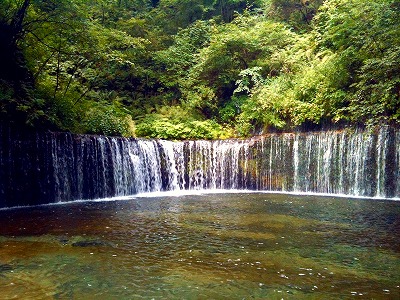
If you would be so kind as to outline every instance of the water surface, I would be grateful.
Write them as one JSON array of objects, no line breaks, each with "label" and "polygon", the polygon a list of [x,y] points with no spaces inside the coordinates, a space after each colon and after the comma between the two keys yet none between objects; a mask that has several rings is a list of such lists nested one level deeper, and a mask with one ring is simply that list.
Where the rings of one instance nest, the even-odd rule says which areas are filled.
[{"label": "water surface", "polygon": [[84,202],[0,211],[0,299],[354,299],[400,299],[400,202],[377,200],[253,193],[229,194],[184,195],[180,196],[136,197],[126,201]]}]

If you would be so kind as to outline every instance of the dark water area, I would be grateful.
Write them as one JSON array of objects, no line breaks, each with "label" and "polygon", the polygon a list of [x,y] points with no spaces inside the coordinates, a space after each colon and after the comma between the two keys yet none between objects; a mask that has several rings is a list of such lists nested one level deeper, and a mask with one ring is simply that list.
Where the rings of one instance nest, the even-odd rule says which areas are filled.
[{"label": "dark water area", "polygon": [[212,194],[176,196],[138,197],[122,201],[76,202],[59,205],[0,210],[0,299],[400,299],[400,201],[393,201],[260,193],[220,193]]}]

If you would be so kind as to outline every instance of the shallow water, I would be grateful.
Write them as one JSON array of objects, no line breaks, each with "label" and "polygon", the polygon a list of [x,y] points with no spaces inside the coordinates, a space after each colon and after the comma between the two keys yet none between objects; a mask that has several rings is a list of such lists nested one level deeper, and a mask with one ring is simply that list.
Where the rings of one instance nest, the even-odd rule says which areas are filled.
[{"label": "shallow water", "polygon": [[400,299],[400,202],[376,200],[252,193],[228,194],[187,195],[179,197],[165,196],[150,198],[138,197],[123,201],[87,202],[0,211],[0,299],[354,299]]}]

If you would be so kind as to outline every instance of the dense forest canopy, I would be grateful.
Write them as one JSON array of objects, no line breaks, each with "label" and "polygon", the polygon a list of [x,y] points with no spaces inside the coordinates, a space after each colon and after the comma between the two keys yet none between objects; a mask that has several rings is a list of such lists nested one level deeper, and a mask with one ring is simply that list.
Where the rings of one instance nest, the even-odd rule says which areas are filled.
[{"label": "dense forest canopy", "polygon": [[218,138],[251,135],[257,130],[287,129],[306,124],[323,124],[347,123],[371,126],[382,123],[400,123],[400,0],[253,0],[96,0],[1,0],[0,6],[0,118],[16,126],[32,126],[36,128],[98,134],[151,137],[171,139]]}]

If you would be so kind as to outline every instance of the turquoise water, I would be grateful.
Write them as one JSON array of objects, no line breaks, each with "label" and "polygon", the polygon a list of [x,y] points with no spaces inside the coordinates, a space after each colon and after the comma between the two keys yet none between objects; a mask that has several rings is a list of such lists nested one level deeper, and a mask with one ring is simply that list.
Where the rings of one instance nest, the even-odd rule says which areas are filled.
[{"label": "turquoise water", "polygon": [[181,196],[136,197],[126,201],[84,202],[0,211],[0,299],[400,299],[400,202],[394,201],[254,193],[183,195]]}]

